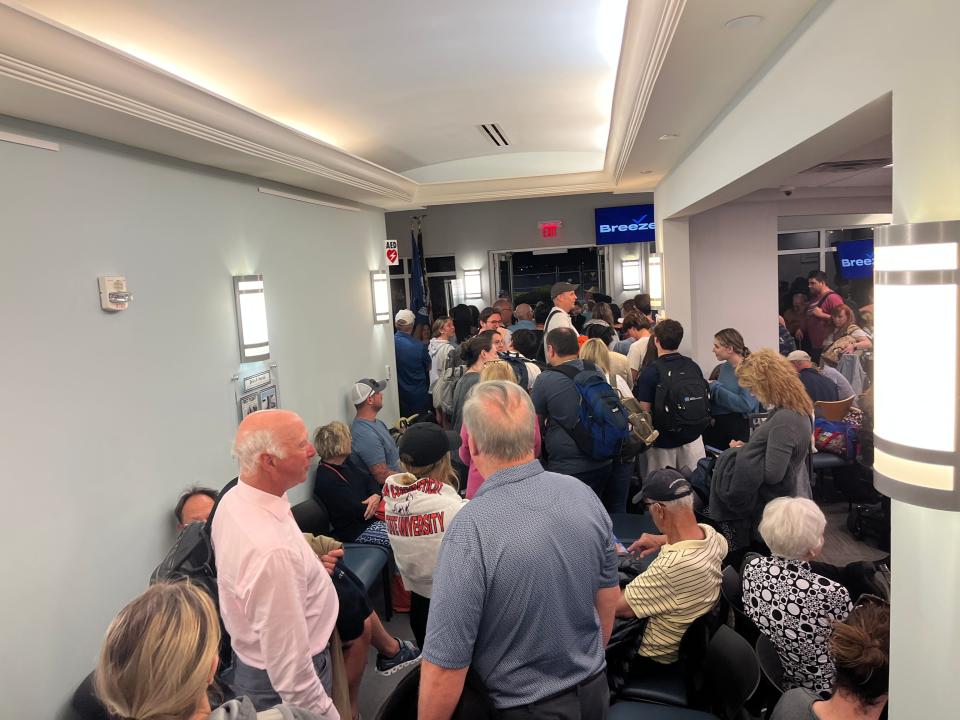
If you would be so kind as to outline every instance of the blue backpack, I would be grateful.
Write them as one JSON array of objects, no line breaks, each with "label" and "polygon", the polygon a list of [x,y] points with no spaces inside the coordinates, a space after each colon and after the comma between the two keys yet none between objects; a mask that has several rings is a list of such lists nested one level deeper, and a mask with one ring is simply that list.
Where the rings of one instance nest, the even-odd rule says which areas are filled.
[{"label": "blue backpack", "polygon": [[609,460],[619,456],[623,445],[630,433],[628,414],[615,390],[597,371],[592,363],[584,361],[584,370],[578,370],[575,366],[563,365],[547,368],[561,373],[572,380],[580,396],[578,423],[574,428],[563,428],[572,438],[582,453],[595,460]]}]

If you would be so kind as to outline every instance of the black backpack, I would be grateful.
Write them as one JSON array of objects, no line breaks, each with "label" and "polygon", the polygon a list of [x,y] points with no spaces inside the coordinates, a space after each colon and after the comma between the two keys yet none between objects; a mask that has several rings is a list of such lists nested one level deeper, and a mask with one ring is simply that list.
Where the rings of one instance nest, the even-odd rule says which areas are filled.
[{"label": "black backpack", "polygon": [[[203,588],[210,595],[219,614],[219,604],[216,567],[212,539],[212,525],[215,513],[224,495],[237,484],[239,478],[233,478],[220,492],[206,522],[194,522],[183,529],[177,538],[176,542],[150,576],[150,585],[162,580],[179,580],[186,579]],[[230,638],[222,624],[221,619],[221,659],[230,659]]]},{"label": "black backpack", "polygon": [[682,357],[668,361],[660,359],[654,363],[658,370],[659,380],[655,393],[652,411],[653,426],[662,433],[668,433],[676,439],[685,443],[695,440],[710,424],[709,387],[699,367],[691,358]]},{"label": "black backpack", "polygon": [[526,365],[526,360],[518,353],[501,352],[498,355],[500,359],[508,363],[513,370],[519,385],[525,390],[529,390],[529,374]]}]

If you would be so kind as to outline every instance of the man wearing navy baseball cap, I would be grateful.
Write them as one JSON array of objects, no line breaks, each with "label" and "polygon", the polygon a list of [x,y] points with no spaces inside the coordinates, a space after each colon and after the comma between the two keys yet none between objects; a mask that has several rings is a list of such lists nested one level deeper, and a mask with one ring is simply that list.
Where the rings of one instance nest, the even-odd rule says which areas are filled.
[{"label": "man wearing navy baseball cap", "polygon": [[697,523],[693,508],[693,489],[681,473],[671,467],[651,472],[644,480],[639,500],[651,516],[661,535],[643,534],[628,550],[643,557],[659,551],[658,555],[647,569],[627,585],[617,605],[616,615],[623,618],[648,618],[637,656],[653,663],[668,664],[677,661],[681,638],[689,625],[712,608],[719,597],[721,580],[721,563],[728,550],[726,539],[709,526]]}]

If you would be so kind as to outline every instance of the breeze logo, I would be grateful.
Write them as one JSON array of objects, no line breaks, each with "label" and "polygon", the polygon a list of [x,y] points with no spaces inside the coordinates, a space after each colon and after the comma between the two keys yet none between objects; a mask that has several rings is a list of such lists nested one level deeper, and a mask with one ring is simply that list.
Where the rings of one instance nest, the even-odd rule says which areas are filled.
[{"label": "breeze logo", "polygon": [[872,267],[873,263],[873,256],[871,254],[861,258],[841,258],[841,267],[845,268],[864,267]]},{"label": "breeze logo", "polygon": [[599,227],[599,233],[606,233],[627,232],[643,230],[655,230],[655,222],[644,222],[648,215],[643,215],[638,219],[634,219],[630,224],[621,224],[617,225],[601,224]]}]

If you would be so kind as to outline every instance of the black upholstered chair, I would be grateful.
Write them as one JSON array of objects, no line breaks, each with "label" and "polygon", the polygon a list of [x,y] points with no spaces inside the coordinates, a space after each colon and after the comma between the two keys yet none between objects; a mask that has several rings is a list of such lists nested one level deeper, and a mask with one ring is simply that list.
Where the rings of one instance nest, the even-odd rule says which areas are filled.
[{"label": "black upholstered chair", "polygon": [[[384,602],[384,619],[389,620],[392,616],[392,601],[390,589],[391,573],[391,561],[389,549],[381,546],[356,543],[344,543],[344,552],[343,565],[360,579],[369,594],[379,578],[381,582]],[[331,531],[328,511],[322,503],[312,497],[292,507],[292,513],[298,525],[303,532],[315,535],[329,535]]]}]

